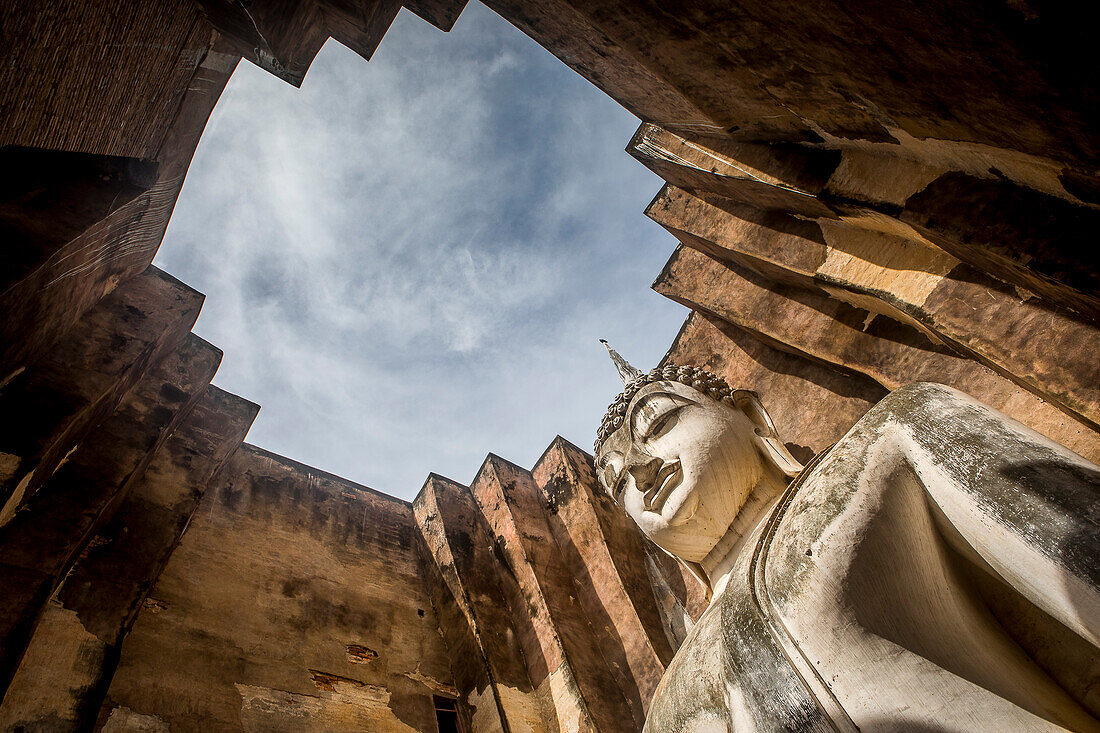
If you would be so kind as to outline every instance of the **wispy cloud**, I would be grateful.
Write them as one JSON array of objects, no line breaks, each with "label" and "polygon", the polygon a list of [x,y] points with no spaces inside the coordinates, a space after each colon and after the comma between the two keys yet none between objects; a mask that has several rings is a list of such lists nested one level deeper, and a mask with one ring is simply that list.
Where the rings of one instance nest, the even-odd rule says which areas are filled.
[{"label": "wispy cloud", "polygon": [[686,312],[647,289],[675,243],[641,214],[661,182],[621,151],[638,121],[500,18],[474,2],[448,35],[403,10],[370,63],[330,40],[298,90],[243,62],[211,118],[156,263],[209,295],[196,330],[227,352],[215,383],[263,405],[249,441],[408,499],[432,470],[467,482],[490,450],[529,466],[557,433],[586,447],[618,383],[595,339],[607,337],[642,367],[655,362],[670,343]]}]

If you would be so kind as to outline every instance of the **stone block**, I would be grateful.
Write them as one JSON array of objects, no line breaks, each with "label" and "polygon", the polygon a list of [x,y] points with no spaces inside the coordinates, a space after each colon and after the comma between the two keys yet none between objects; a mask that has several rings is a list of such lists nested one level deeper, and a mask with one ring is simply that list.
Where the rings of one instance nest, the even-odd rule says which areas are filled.
[{"label": "stone block", "polygon": [[666,631],[645,564],[645,538],[622,509],[616,506],[598,485],[589,455],[558,436],[536,464],[532,472],[535,482],[549,506],[549,525],[566,567],[574,582],[578,598],[596,635],[596,642],[633,714],[636,727],[641,728],[654,690],[675,650]]},{"label": "stone block", "polygon": [[6,172],[0,191],[0,236],[5,240],[5,270],[0,277],[0,290],[5,289],[56,253],[57,249],[106,216],[115,209],[128,203],[151,186],[155,180],[157,164],[133,158],[87,154],[13,146],[0,148],[0,165]]},{"label": "stone block", "polygon": [[201,8],[210,24],[222,35],[224,48],[248,60],[294,86],[300,86],[312,60],[328,37],[320,4],[312,0],[290,0],[286,2],[261,1],[244,5],[228,0],[199,0],[197,6]]},{"label": "stone block", "polygon": [[1100,265],[1097,261],[1093,234],[1100,226],[1100,211],[1030,189],[1001,177],[983,178],[949,171],[907,199],[899,218],[962,260],[1083,314],[1094,322],[1100,322]]},{"label": "stone block", "polygon": [[403,0],[402,5],[418,16],[445,32],[450,31],[453,27],[462,11],[467,4],[468,0]]},{"label": "stone block", "polygon": [[212,477],[244,437],[259,407],[210,385],[160,451],[109,522],[97,532],[95,542],[69,572],[44,613],[0,708],[0,729],[17,726],[64,725],[73,730],[91,730],[117,663],[123,638],[187,526]]},{"label": "stone block", "polygon": [[72,331],[52,348],[48,355],[19,374],[0,390],[0,409],[9,419],[0,429],[0,452],[4,457],[5,470],[0,479],[0,525],[6,522],[24,501],[36,491],[69,452],[117,406],[136,382],[185,339],[196,319],[204,297],[153,266],[111,293],[85,314]]},{"label": "stone block", "polygon": [[828,175],[840,159],[840,153],[836,151],[807,149],[791,145],[767,145],[748,143],[731,143],[721,147],[736,154],[736,158],[669,132],[654,125],[643,123],[628,144],[626,152],[670,184],[691,192],[705,192],[728,199],[733,202],[767,211],[775,210],[810,217],[836,217],[835,211],[817,197],[827,183]]},{"label": "stone block", "polygon": [[[440,615],[441,628],[452,659],[451,667],[473,731],[492,730],[506,727],[517,730],[542,730],[546,703],[539,699],[528,673],[521,647],[521,629],[530,625],[513,619],[506,601],[505,585],[516,595],[515,578],[507,573],[499,555],[499,549],[469,488],[433,473],[428,479],[413,503],[414,513],[441,586],[432,589]],[[447,610],[453,604],[460,618]]]},{"label": "stone block", "polygon": [[859,372],[873,379],[889,391],[913,382],[939,382],[963,391],[1096,462],[1100,457],[1100,436],[1085,423],[979,363],[931,341],[916,329],[828,296],[825,292],[793,287],[770,281],[753,271],[733,263],[722,263],[683,245],[674,254],[654,284],[655,290],[691,308],[709,313],[781,349],[830,365]]},{"label": "stone block", "polygon": [[[65,462],[0,532],[0,565],[40,574],[48,578],[48,593],[54,590],[137,482],[164,442],[202,394],[219,364],[222,353],[194,335],[140,380],[111,417],[106,420],[74,450]],[[0,633],[5,650],[25,648],[30,636],[17,628],[3,628]],[[23,597],[14,587],[4,599],[5,604],[37,603],[39,594]],[[5,690],[16,668],[8,666],[0,671],[0,680]],[[40,606],[18,610],[19,617],[36,617],[42,610]]]},{"label": "stone block", "polygon": [[1100,351],[1100,331],[975,269],[930,243],[919,243],[881,231],[859,230],[821,220],[815,223],[785,218],[782,214],[722,209],[674,187],[666,187],[646,212],[686,244],[720,260],[736,262],[776,281],[817,288],[854,306],[885,315],[917,328],[937,342],[949,345],[955,352],[976,360],[1095,426],[1100,414],[1100,362],[1081,355]]},{"label": "stone block", "polygon": [[632,718],[632,712],[599,648],[592,626],[581,605],[568,567],[556,543],[548,521],[548,507],[530,473],[490,453],[471,486],[472,492],[488,523],[509,573],[514,575],[520,594],[509,599],[515,621],[526,618],[532,627],[535,644],[525,643],[524,650],[532,683],[548,692],[560,729],[570,731],[613,730]]},{"label": "stone block", "polygon": [[1100,214],[1065,189],[1056,166],[993,149],[967,150],[932,149],[914,152],[911,145],[889,146],[884,149],[840,145],[832,150],[777,143],[740,143],[711,139],[706,146],[644,122],[626,150],[669,183],[723,208],[742,206],[829,221],[829,225],[883,231],[920,244],[930,241],[963,261],[1094,321],[1100,318],[1097,268],[1090,255],[1088,235]]}]

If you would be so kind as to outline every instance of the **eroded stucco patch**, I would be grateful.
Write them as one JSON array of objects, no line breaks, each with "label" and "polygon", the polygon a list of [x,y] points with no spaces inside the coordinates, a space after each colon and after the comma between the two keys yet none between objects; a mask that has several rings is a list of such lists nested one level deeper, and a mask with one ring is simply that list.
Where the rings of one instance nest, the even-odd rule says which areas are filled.
[{"label": "eroded stucco patch", "polygon": [[372,661],[378,657],[378,653],[372,649],[362,645],[356,644],[350,644],[346,646],[346,658],[349,664],[366,664]]},{"label": "eroded stucco patch", "polygon": [[170,733],[170,727],[165,721],[155,715],[140,714],[126,707],[117,707],[112,710],[106,723],[102,729],[102,733]]},{"label": "eroded stucco patch", "polygon": [[75,612],[64,607],[56,601],[51,601],[40,619],[36,632],[0,705],[0,730],[37,730],[46,720],[71,722],[77,720],[82,691],[97,680],[95,673],[102,662],[105,646],[101,640],[86,629]]},{"label": "eroded stucco patch", "polygon": [[235,684],[242,700],[241,719],[244,730],[256,733],[267,733],[271,731],[293,731],[305,728],[330,731],[355,731],[368,730],[380,733],[415,733],[415,729],[400,721],[389,707],[390,693],[383,687],[370,685],[337,675],[310,671],[319,690],[319,695],[303,694],[253,685]]},{"label": "eroded stucco patch", "polygon": [[[548,730],[544,722],[542,705],[534,694],[503,685],[497,685],[496,690],[508,721],[509,729],[515,733],[542,733]],[[474,720],[476,729],[479,722],[491,720],[490,706],[494,705],[489,689],[478,696],[470,695],[471,704],[476,705]]]}]

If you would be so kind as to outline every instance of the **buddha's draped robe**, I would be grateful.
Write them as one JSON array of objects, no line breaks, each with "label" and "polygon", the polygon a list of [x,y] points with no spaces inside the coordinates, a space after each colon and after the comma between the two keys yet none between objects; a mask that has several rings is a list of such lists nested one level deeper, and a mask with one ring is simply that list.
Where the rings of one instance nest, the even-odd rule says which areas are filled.
[{"label": "buddha's draped robe", "polygon": [[650,733],[733,731],[1001,731],[1100,730],[1096,716],[1100,702],[1100,468],[1015,421],[942,384],[915,384],[893,392],[865,415],[845,437],[801,474],[747,539],[730,580],[689,634],[657,689],[645,728]]}]

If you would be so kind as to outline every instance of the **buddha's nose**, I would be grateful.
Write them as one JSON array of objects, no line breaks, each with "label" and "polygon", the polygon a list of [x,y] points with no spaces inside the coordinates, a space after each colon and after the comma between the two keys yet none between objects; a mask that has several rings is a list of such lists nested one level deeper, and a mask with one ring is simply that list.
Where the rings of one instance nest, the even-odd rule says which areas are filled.
[{"label": "buddha's nose", "polygon": [[641,492],[648,495],[654,487],[658,473],[662,465],[662,460],[637,450],[632,447],[626,458],[626,469],[633,476],[636,488]]}]

